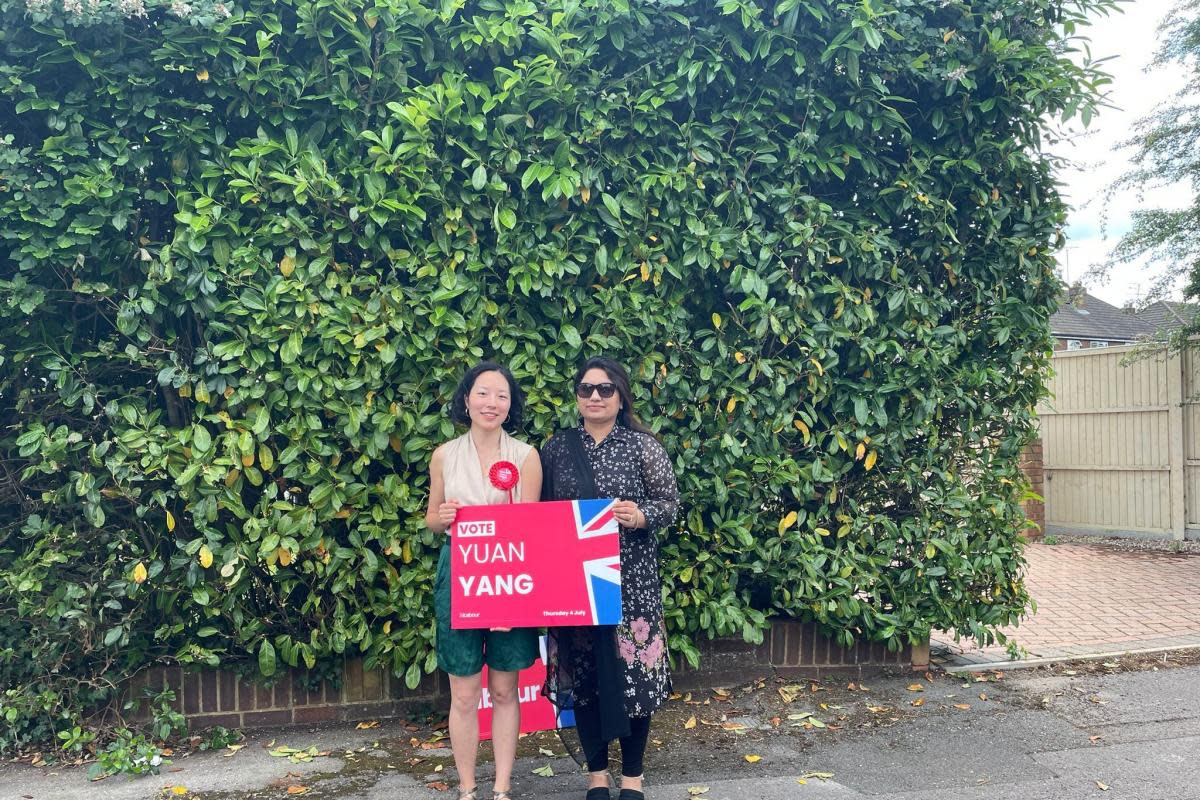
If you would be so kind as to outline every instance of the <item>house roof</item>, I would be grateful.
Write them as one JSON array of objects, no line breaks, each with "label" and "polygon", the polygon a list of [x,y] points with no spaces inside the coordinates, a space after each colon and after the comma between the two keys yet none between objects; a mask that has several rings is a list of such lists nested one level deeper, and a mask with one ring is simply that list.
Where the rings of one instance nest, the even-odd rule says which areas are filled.
[{"label": "house roof", "polygon": [[1078,287],[1072,287],[1066,294],[1058,310],[1051,316],[1050,321],[1052,335],[1057,338],[1066,338],[1132,342],[1141,337],[1153,336],[1155,329],[1151,324],[1087,293]]},{"label": "house roof", "polygon": [[1188,322],[1195,318],[1200,307],[1194,304],[1172,301],[1157,301],[1141,311],[1136,313],[1136,317],[1152,326],[1155,331],[1168,331],[1178,329]]}]

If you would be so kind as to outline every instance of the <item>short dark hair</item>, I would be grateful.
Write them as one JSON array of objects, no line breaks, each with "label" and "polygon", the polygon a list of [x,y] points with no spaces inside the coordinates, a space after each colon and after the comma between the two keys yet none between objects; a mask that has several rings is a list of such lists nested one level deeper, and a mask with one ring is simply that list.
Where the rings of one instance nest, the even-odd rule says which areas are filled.
[{"label": "short dark hair", "polygon": [[466,400],[478,377],[485,372],[499,372],[508,382],[510,393],[510,407],[507,420],[503,424],[504,428],[511,431],[521,427],[525,403],[525,397],[510,370],[506,367],[494,361],[483,361],[470,368],[463,377],[453,395],[450,405],[450,417],[456,423],[470,426],[471,421],[466,409]]},{"label": "short dark hair", "polygon": [[618,414],[617,421],[623,426],[632,430],[655,436],[652,430],[642,423],[633,409],[633,399],[629,377],[623,366],[613,359],[603,356],[591,357],[580,367],[575,376],[573,387],[578,385],[588,370],[596,368],[603,370],[615,386],[622,402],[622,409]]}]

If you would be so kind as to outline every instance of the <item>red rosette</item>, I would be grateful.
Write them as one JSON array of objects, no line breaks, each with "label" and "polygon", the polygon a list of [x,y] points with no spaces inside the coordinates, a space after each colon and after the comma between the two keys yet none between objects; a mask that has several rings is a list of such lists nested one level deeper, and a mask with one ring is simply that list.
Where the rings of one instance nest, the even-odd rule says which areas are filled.
[{"label": "red rosette", "polygon": [[498,489],[509,492],[510,503],[513,501],[512,491],[518,483],[520,477],[518,468],[511,462],[502,460],[493,464],[489,472],[489,479],[492,485]]}]

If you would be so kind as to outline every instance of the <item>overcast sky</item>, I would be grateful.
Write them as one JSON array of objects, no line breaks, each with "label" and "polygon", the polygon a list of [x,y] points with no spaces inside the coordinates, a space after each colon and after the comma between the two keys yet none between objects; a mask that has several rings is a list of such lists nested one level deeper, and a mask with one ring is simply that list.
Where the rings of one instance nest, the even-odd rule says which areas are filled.
[{"label": "overcast sky", "polygon": [[[1136,0],[1123,6],[1124,12],[1100,19],[1084,33],[1090,38],[1093,57],[1115,56],[1105,68],[1114,77],[1109,100],[1116,108],[1105,109],[1086,130],[1076,126],[1069,144],[1057,144],[1051,151],[1071,158],[1077,166],[1060,174],[1065,195],[1072,208],[1068,221],[1067,244],[1059,256],[1061,272],[1066,281],[1082,280],[1092,294],[1118,307],[1139,298],[1149,286],[1151,276],[1162,268],[1155,264],[1115,266],[1104,283],[1088,276],[1089,268],[1106,261],[1115,243],[1129,227],[1131,209],[1140,203],[1137,197],[1122,196],[1105,203],[1105,189],[1129,168],[1128,151],[1117,146],[1131,134],[1134,122],[1175,93],[1183,83],[1178,69],[1145,71],[1156,49],[1158,25],[1173,5],[1175,0]],[[1189,195],[1186,186],[1145,197],[1145,204],[1172,206],[1186,204]],[[1172,299],[1183,299],[1178,289]]]}]

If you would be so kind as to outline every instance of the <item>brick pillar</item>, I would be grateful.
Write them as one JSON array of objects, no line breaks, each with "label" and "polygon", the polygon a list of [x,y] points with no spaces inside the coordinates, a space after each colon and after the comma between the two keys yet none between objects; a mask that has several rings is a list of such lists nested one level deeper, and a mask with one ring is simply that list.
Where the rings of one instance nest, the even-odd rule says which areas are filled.
[{"label": "brick pillar", "polygon": [[[1021,458],[1020,467],[1030,485],[1030,491],[1044,498],[1043,457],[1043,443],[1040,438],[1033,441],[1024,451]],[[1023,535],[1030,540],[1037,540],[1043,536],[1045,523],[1045,505],[1043,500],[1029,499],[1024,502],[1024,512],[1031,522],[1035,523],[1036,527],[1032,526],[1023,531]]]}]

